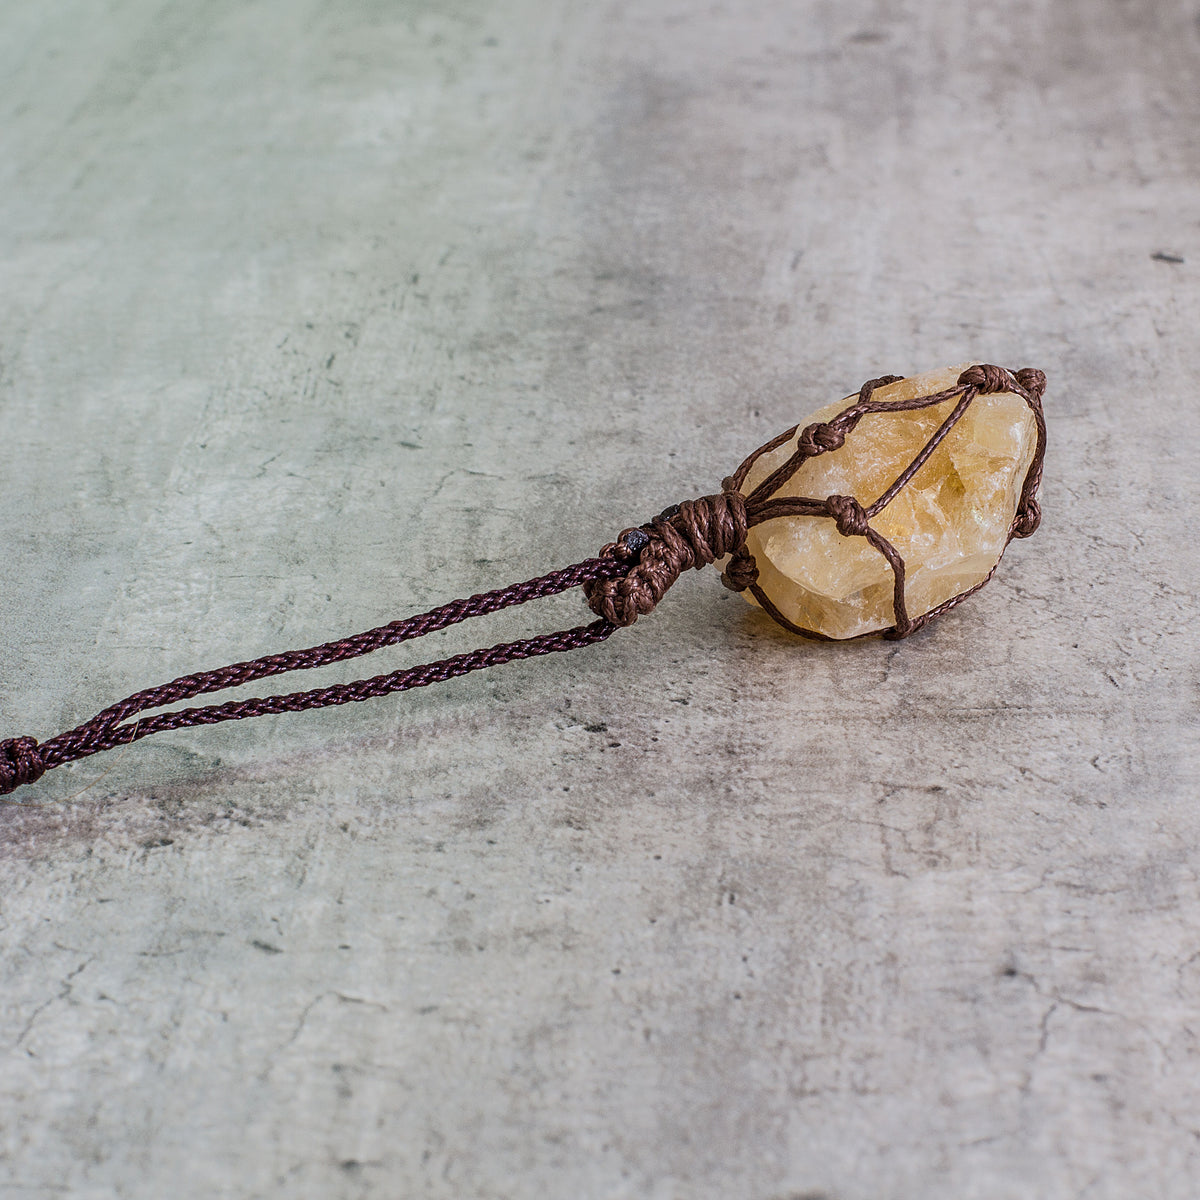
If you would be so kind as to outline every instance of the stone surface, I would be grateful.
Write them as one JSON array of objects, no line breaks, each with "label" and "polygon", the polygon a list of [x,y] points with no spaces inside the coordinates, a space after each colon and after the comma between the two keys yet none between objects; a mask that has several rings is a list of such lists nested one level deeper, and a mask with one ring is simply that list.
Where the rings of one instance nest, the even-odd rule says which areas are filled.
[{"label": "stone surface", "polygon": [[[594,649],[508,666],[376,703],[164,735],[51,774],[0,811],[0,1196],[5,1200],[477,1200],[1195,1200],[1200,1169],[1200,814],[1196,331],[1200,326],[1200,35],[1193,4],[1093,0],[622,0],[140,0],[3,2],[0,34],[0,732],[47,737],[138,687],[239,658],[311,644],[578,559],[677,499],[710,493],[750,449],[870,376],[971,359],[1045,369],[1050,431],[1042,527],[955,616],[904,642],[811,643],[785,633],[705,572],[688,572],[652,616]],[[589,619],[580,598],[567,595],[294,681],[312,687]]]},{"label": "stone surface", "polygon": [[[1003,553],[1038,436],[1029,405],[1010,392],[978,396],[914,477],[872,520],[872,527],[895,546],[906,563],[905,602],[913,619],[984,581]],[[786,517],[752,527],[746,542],[759,568],[759,583],[768,599],[793,624],[840,640],[893,626],[894,575],[886,559],[862,537],[843,537],[830,517]],[[879,498],[915,457],[956,405],[954,401],[909,412],[870,414],[863,418],[841,448],[809,460],[773,495],[824,498],[835,494],[855,497],[865,508]],[[952,388],[968,363],[914,375],[873,393],[879,401],[899,401]],[[755,462],[743,488],[747,495],[795,450],[795,438]],[[853,401],[853,396],[821,408],[801,425],[832,419]]]}]

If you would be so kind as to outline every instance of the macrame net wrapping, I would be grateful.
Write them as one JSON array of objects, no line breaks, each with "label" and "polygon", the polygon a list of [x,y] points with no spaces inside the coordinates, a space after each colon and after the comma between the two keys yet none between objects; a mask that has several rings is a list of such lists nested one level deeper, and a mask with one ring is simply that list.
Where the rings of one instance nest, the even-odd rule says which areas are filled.
[{"label": "macrame net wrapping", "polygon": [[[1006,540],[1032,535],[1041,520],[1036,497],[1041,478],[1046,436],[1041,400],[1046,378],[1040,370],[1025,368],[1014,373],[992,365],[976,365],[963,372],[953,388],[905,400],[887,401],[872,398],[876,389],[901,380],[902,376],[885,376],[865,382],[854,401],[833,418],[804,427],[794,426],[754,451],[723,484],[723,492],[673,506],[643,526],[626,530],[600,553],[630,566],[625,575],[584,585],[592,610],[614,625],[625,626],[651,611],[684,569],[701,567],[729,555],[721,580],[734,591],[749,591],[766,613],[793,633],[820,640],[833,640],[825,634],[796,625],[783,615],[759,586],[757,566],[746,546],[746,531],[762,522],[787,517],[831,518],[842,537],[862,537],[884,557],[893,573],[893,623],[881,636],[894,639],[906,637],[966,599],[991,579],[995,566],[982,581],[920,615],[909,616],[905,592],[905,559],[870,523],[907,486],[979,395],[1010,391],[1023,399],[1033,414],[1038,439]],[[957,399],[952,411],[888,488],[866,507],[854,496],[832,495],[821,499],[777,495],[807,460],[839,449],[864,416],[879,413],[899,413],[937,406]],[[785,462],[746,495],[740,491],[752,467],[762,456],[788,443],[799,432],[796,448]]]}]

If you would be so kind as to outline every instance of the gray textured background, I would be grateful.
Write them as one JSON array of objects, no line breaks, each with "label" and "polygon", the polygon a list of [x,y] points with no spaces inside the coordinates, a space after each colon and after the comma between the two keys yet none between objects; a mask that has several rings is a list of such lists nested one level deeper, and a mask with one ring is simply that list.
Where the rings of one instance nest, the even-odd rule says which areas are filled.
[{"label": "gray textured background", "polygon": [[[657,614],[604,646],[349,709],[171,734],[58,771],[0,808],[0,1196],[7,1197],[570,1197],[666,1200],[1179,1198],[1200,1194],[1200,904],[1195,602],[1200,208],[1200,22],[1193,2],[892,0],[495,0],[136,0],[6,3],[0,9],[0,733],[50,736],[131,690],[179,673],[335,636],[579,558],[669,501],[709,491],[750,448],[871,376],[977,358],[1047,371],[1050,439],[1042,532],[1013,548],[996,582],[939,626],[906,644],[810,645],[780,633],[706,573],[683,580]],[[367,673],[580,619],[574,595],[376,656]],[[355,677],[363,662],[297,681]]]}]

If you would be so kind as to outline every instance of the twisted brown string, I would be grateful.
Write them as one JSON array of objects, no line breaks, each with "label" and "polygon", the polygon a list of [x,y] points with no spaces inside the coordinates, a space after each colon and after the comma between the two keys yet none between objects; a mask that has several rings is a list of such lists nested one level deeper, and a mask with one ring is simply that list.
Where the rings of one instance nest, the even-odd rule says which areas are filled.
[{"label": "twisted brown string", "polygon": [[592,558],[523,583],[454,601],[433,610],[343,639],[186,676],[128,697],[80,725],[40,744],[30,736],[0,741],[0,796],[38,779],[49,769],[162,731],[355,702],[444,681],[480,669],[535,656],[580,648],[606,639],[617,627],[601,619],[584,626],[506,643],[358,681],[283,695],[248,699],[163,713],[130,721],[137,714],[206,693],[220,691],[274,675],[328,665],[431,633],[465,620],[561,592],[627,569],[612,558]]},{"label": "twisted brown string", "polygon": [[[843,537],[863,536],[888,562],[894,575],[894,624],[883,636],[905,637],[979,590],[991,577],[915,619],[908,616],[904,597],[905,564],[898,551],[869,524],[922,467],[978,395],[1006,390],[1021,396],[1032,409],[1039,438],[1007,539],[1032,535],[1041,517],[1036,499],[1045,447],[1045,426],[1041,406],[1045,375],[1031,368],[1012,373],[986,364],[965,370],[952,389],[904,401],[875,401],[874,390],[902,377],[885,376],[865,382],[854,402],[829,421],[793,427],[753,452],[723,484],[722,492],[673,506],[642,526],[625,530],[596,557],[523,583],[477,595],[343,639],[186,676],[128,697],[82,724],[40,744],[29,736],[0,740],[0,796],[40,778],[48,769],[167,730],[356,702],[443,681],[490,666],[594,644],[651,611],[682,572],[729,556],[722,582],[736,590],[748,590],[774,619],[797,634],[826,640],[825,635],[793,625],[775,607],[759,586],[757,566],[746,548],[747,529],[764,521],[789,516],[831,517]],[[416,638],[468,619],[564,591],[580,585],[598,619],[591,624],[498,645],[345,684],[140,716],[152,709],[287,672],[324,666]],[[864,415],[927,408],[954,399],[958,404],[890,487],[867,508],[852,496],[834,495],[821,499],[775,495],[808,459],[839,449]],[[755,461],[797,437],[793,454],[746,496],[740,491]]]}]

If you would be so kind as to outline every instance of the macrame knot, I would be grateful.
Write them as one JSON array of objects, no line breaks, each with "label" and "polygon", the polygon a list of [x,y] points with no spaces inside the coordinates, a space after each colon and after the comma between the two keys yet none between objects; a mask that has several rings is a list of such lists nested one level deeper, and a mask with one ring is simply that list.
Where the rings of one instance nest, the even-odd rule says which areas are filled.
[{"label": "macrame knot", "polygon": [[38,743],[33,737],[24,736],[0,741],[0,795],[9,794],[20,786],[37,781],[48,769],[43,761]]},{"label": "macrame knot", "polygon": [[962,372],[957,381],[960,386],[974,387],[979,394],[986,394],[1011,390],[1014,378],[1006,369],[990,364],[981,364],[973,366]]},{"label": "macrame knot", "polygon": [[839,449],[844,445],[846,434],[839,426],[823,422],[810,424],[802,430],[797,440],[797,449],[804,453],[806,457],[815,457],[823,453]]},{"label": "macrame knot", "polygon": [[744,547],[732,555],[721,576],[722,584],[731,590],[739,592],[749,589],[758,582],[759,572],[755,560]]},{"label": "macrame knot", "polygon": [[1012,537],[1026,538],[1032,535],[1039,527],[1041,518],[1041,511],[1039,503],[1031,498],[1017,513],[1012,526]]},{"label": "macrame knot", "polygon": [[1030,394],[1040,400],[1044,392],[1046,384],[1046,376],[1041,370],[1034,368],[1022,368],[1016,372],[1016,378],[1019,384]]},{"label": "macrame knot", "polygon": [[744,497],[736,491],[728,491],[672,506],[640,528],[624,531],[617,541],[603,548],[600,555],[633,564],[626,574],[615,579],[595,580],[583,585],[591,610],[615,626],[627,626],[652,611],[683,570],[702,567],[743,548],[748,524]]},{"label": "macrame knot", "polygon": [[845,536],[863,536],[869,531],[869,520],[865,511],[857,499],[851,496],[831,495],[825,500],[827,514],[835,520],[839,533]]}]

